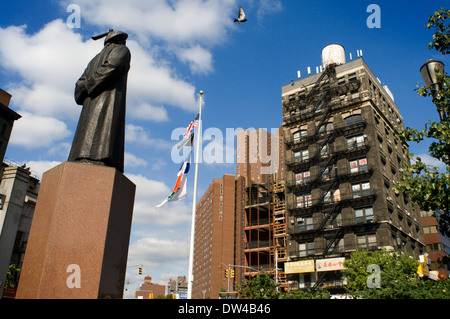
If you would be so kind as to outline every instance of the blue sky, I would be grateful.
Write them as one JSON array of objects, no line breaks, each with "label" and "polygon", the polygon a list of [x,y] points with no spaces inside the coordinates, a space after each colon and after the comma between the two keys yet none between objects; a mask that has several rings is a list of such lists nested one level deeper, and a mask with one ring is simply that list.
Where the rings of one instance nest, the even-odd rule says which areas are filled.
[{"label": "blue sky", "polygon": [[[173,130],[187,125],[197,115],[199,91],[204,90],[203,130],[226,132],[226,128],[277,128],[281,123],[281,86],[297,79],[297,69],[305,78],[308,65],[314,71],[321,62],[321,49],[335,42],[344,46],[348,62],[350,52],[356,59],[356,50],[362,50],[364,59],[376,76],[391,89],[406,125],[421,129],[428,120],[439,120],[431,100],[420,97],[413,91],[421,80],[419,68],[428,58],[436,58],[448,64],[448,58],[427,49],[433,32],[425,28],[428,16],[449,2],[445,1],[327,0],[282,1],[278,0],[144,0],[120,1],[116,0],[42,1],[23,0],[4,3],[0,15],[0,87],[13,95],[10,107],[23,116],[15,125],[6,156],[20,163],[26,163],[38,174],[66,160],[81,109],[73,100],[74,84],[92,57],[102,49],[103,41],[92,41],[90,37],[112,28],[129,33],[128,45],[132,54],[128,85],[126,154],[125,173],[137,186],[137,191],[128,264],[144,264],[144,273],[152,276],[155,282],[165,284],[169,278],[187,274],[193,173],[188,180],[188,199],[168,204],[161,210],[153,209],[170,191],[180,164],[172,161],[171,152],[177,141],[171,140]],[[200,163],[198,200],[213,179],[235,173],[235,163]],[[131,297],[144,278],[137,276],[137,267],[130,267],[127,272],[128,288],[127,297]],[[380,7],[381,28],[368,28],[366,21],[372,13],[366,11],[371,3]],[[72,12],[66,10],[71,3],[80,6],[80,28],[66,24]],[[224,155],[229,151],[218,138],[214,142],[205,138],[204,143]],[[248,21],[240,25],[232,23],[240,5],[244,8]],[[411,145],[415,154],[427,153],[427,145]]]}]

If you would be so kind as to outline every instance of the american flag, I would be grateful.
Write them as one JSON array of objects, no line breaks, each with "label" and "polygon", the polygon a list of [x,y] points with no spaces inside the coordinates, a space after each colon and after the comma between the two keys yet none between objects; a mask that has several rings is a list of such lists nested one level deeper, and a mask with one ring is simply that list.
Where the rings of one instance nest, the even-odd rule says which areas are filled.
[{"label": "american flag", "polygon": [[187,139],[188,139],[192,131],[196,126],[197,128],[199,118],[199,114],[198,113],[194,120],[190,122],[188,126],[186,127],[185,132],[183,135],[184,138]]}]

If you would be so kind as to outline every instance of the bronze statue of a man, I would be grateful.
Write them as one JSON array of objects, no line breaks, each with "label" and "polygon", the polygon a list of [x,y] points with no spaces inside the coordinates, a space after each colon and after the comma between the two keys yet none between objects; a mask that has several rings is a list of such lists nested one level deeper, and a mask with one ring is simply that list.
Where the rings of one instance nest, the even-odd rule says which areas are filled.
[{"label": "bronze statue of a man", "polygon": [[124,166],[125,122],[127,77],[130,66],[131,54],[126,45],[127,34],[123,32],[110,30],[107,34],[102,51],[91,60],[83,74],[76,83],[75,92],[75,99],[76,103],[83,106],[69,156],[69,161],[111,166],[123,172]]}]

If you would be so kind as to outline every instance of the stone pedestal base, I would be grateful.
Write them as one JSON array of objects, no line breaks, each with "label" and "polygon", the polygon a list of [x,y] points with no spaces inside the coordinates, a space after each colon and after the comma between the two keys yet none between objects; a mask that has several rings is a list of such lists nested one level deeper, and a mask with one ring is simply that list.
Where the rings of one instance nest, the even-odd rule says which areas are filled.
[{"label": "stone pedestal base", "polygon": [[44,173],[39,193],[21,274],[16,298],[52,298],[73,299],[122,298],[123,292],[133,208],[135,192],[135,185],[120,172],[114,168],[69,162],[65,162]]}]

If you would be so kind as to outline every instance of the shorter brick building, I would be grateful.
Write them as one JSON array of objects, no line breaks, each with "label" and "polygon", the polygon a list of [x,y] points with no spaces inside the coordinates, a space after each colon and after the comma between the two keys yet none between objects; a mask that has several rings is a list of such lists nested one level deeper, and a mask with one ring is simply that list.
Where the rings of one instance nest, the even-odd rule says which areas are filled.
[{"label": "shorter brick building", "polygon": [[427,211],[421,211],[420,214],[421,223],[424,234],[424,241],[427,247],[426,251],[431,262],[430,272],[436,275],[448,277],[450,274],[450,266],[448,262],[450,251],[450,239],[439,232],[437,217],[439,217],[439,212]]},{"label": "shorter brick building", "polygon": [[165,294],[166,286],[164,285],[156,284],[151,282],[152,277],[148,276],[144,277],[144,282],[138,290],[136,290],[135,294],[135,298],[138,299],[154,299],[158,297],[159,296],[165,296]]}]

